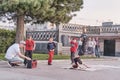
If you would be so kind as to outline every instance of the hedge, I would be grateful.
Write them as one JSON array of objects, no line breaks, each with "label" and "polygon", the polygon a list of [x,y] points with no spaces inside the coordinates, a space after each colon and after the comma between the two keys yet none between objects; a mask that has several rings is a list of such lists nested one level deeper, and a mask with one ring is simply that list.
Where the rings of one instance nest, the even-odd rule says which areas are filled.
[{"label": "hedge", "polygon": [[6,30],[4,29],[0,29],[0,53],[5,53],[7,49],[11,44],[15,42],[15,31]]}]

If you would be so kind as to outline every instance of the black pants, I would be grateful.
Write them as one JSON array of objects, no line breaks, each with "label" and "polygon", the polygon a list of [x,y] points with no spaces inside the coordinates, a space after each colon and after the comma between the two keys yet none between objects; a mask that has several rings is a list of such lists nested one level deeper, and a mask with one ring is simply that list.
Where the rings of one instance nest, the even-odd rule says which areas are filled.
[{"label": "black pants", "polygon": [[95,53],[96,57],[100,58],[100,56],[99,47],[97,46],[95,46]]},{"label": "black pants", "polygon": [[71,63],[74,63],[75,52],[71,52],[71,57],[70,55],[71,59]]},{"label": "black pants", "polygon": [[84,55],[83,48],[82,50],[82,45],[79,45],[78,50],[78,55],[80,56]]},{"label": "black pants", "polygon": [[[32,52],[34,51],[30,50],[26,50],[25,55],[26,56],[32,59]],[[24,59],[24,63],[26,66],[27,61],[28,60]]]}]

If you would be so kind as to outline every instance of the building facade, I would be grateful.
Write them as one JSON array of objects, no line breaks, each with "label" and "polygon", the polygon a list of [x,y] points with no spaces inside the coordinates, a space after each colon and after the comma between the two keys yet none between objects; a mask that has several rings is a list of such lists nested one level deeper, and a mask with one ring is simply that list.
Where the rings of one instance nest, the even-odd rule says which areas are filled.
[{"label": "building facade", "polygon": [[85,29],[86,31],[86,33],[88,37],[99,37],[100,43],[100,49],[101,55],[110,56],[120,56],[120,27],[110,27],[94,26],[89,26],[73,24],[62,24],[58,26],[57,25],[58,29],[52,31],[48,30],[44,31],[27,31],[27,34],[31,34],[36,42],[36,52],[42,52],[47,53],[47,50],[46,45],[48,41],[49,38],[52,37],[53,37],[55,42],[57,46],[56,51],[57,54],[70,54],[70,46],[68,40],[69,37],[74,37],[79,38]]}]

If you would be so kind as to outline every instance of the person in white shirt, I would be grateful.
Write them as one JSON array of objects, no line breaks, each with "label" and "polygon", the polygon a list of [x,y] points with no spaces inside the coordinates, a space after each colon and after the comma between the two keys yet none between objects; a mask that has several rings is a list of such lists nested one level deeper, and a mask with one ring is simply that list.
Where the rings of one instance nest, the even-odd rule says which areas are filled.
[{"label": "person in white shirt", "polygon": [[82,55],[83,54],[82,47],[82,38],[80,38],[78,42],[78,55]]},{"label": "person in white shirt", "polygon": [[[20,41],[20,43],[15,43],[9,47],[5,55],[5,58],[8,60],[8,63],[11,67],[18,66],[18,64],[23,63],[24,61],[23,59],[31,60],[32,59],[23,55],[20,50],[20,48],[24,48],[25,47],[25,41]],[[23,59],[22,58],[23,58]]]},{"label": "person in white shirt", "polygon": [[82,46],[82,38],[80,38],[78,42],[78,45],[81,46]]},{"label": "person in white shirt", "polygon": [[93,54],[93,44],[94,44],[92,40],[91,41],[91,37],[90,36],[87,44],[88,48],[88,54]]},{"label": "person in white shirt", "polygon": [[95,56],[98,58],[100,58],[100,54],[99,49],[100,51],[100,45],[99,38],[97,36],[95,39],[96,43],[95,50]]},{"label": "person in white shirt", "polygon": [[95,49],[96,43],[95,38],[92,38],[93,46],[93,56],[95,56]]}]

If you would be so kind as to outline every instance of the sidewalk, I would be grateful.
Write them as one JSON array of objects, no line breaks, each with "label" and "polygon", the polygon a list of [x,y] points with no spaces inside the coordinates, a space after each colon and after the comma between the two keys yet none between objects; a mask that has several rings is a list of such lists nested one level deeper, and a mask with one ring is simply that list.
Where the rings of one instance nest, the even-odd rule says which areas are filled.
[{"label": "sidewalk", "polygon": [[112,56],[101,56],[101,58],[106,59],[116,60],[120,60],[120,57]]},{"label": "sidewalk", "polygon": [[[8,66],[6,61],[0,61],[0,80],[86,80],[90,79],[88,80],[93,80],[94,77],[94,80],[120,80],[119,76],[120,70],[120,62],[118,61],[119,57],[106,57],[103,56],[99,59],[83,59],[83,62],[87,63],[88,65],[92,65],[93,67],[97,67],[95,68],[99,70],[93,71],[82,71],[65,69],[62,67],[69,67],[71,66],[70,61],[71,60],[53,60],[53,65],[49,66],[48,64],[47,66],[47,60],[40,60],[39,59],[38,64],[37,68],[32,69],[28,69],[24,67],[24,65],[19,66],[21,67],[9,68],[9,66]],[[119,68],[114,68],[116,66]],[[87,78],[86,76],[87,74]]]}]

